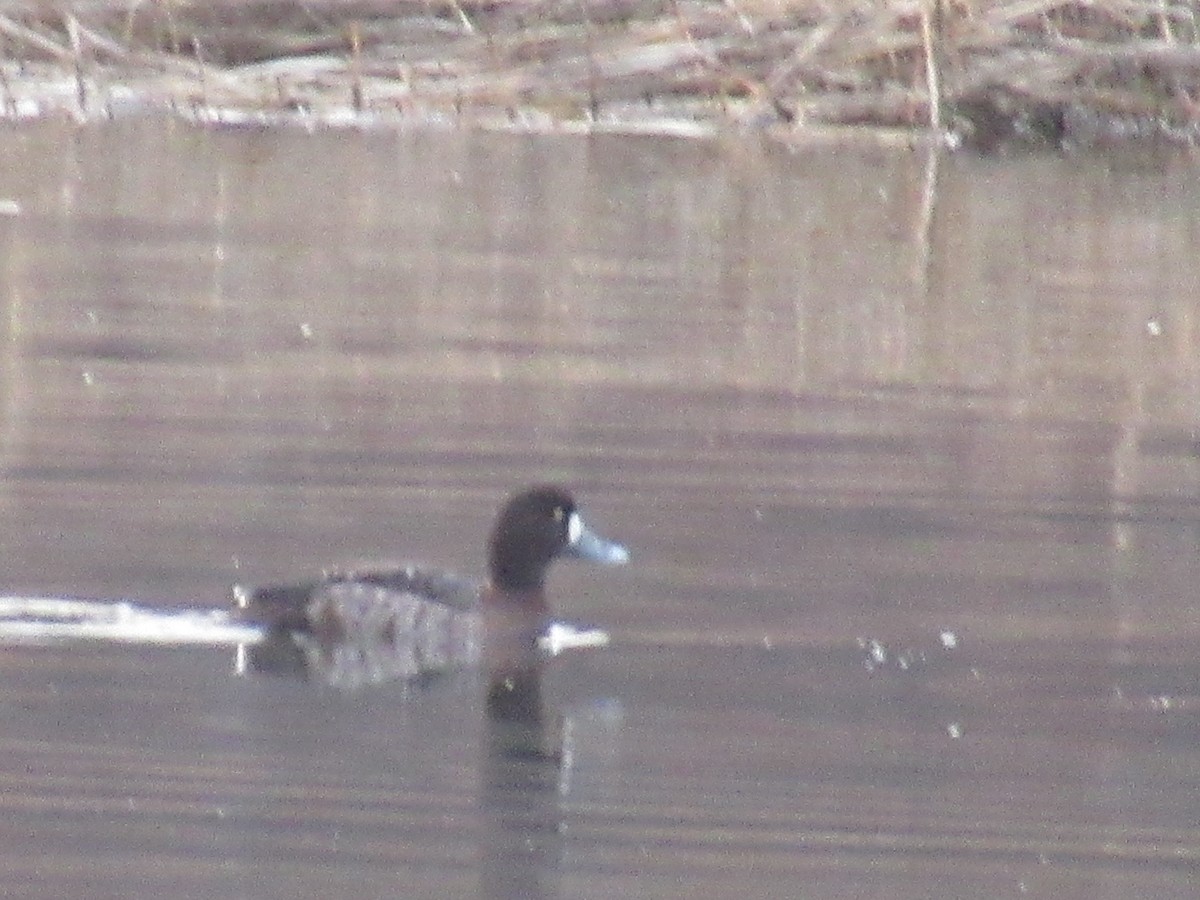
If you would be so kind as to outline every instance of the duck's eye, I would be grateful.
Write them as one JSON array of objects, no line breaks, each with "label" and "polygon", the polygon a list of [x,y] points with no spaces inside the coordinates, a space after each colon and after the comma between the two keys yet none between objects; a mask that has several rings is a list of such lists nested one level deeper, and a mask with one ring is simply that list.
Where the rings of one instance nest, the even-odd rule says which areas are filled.
[{"label": "duck's eye", "polygon": [[583,523],[581,518],[578,513],[572,512],[569,516],[567,522],[567,535],[568,545],[573,546],[577,544],[583,533]]}]

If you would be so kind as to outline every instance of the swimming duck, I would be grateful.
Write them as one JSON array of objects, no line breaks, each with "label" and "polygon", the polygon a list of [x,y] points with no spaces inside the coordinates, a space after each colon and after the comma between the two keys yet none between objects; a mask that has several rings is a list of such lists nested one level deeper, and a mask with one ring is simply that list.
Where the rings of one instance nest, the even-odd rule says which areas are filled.
[{"label": "swimming duck", "polygon": [[267,628],[267,642],[259,648],[253,668],[275,668],[282,645],[284,657],[331,682],[346,684],[407,678],[485,661],[494,681],[535,666],[540,646],[554,627],[545,593],[546,572],[557,558],[577,558],[616,566],[629,561],[628,549],[597,534],[586,525],[572,495],[558,486],[535,486],[510,496],[499,512],[488,543],[488,581],[482,585],[444,572],[415,566],[330,569],[318,579],[302,584],[233,589],[241,619]]}]

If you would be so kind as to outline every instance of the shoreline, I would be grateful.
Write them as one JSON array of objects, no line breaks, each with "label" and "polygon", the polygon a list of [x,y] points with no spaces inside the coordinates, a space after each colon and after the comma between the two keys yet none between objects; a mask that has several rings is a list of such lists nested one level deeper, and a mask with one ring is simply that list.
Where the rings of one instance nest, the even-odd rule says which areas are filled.
[{"label": "shoreline", "polygon": [[1095,2],[910,0],[855,4],[836,10],[811,2],[632,2],[621,0],[566,5],[546,2],[326,2],[301,4],[245,0],[141,6],[101,0],[73,8],[49,6],[0,16],[0,122],[67,117],[84,124],[132,115],[173,115],[207,126],[404,129],[444,127],[555,133],[610,133],[705,138],[733,131],[796,144],[834,142],[967,146],[984,153],[1016,148],[1065,149],[1164,143],[1189,147],[1200,143],[1200,8],[1099,0]]}]

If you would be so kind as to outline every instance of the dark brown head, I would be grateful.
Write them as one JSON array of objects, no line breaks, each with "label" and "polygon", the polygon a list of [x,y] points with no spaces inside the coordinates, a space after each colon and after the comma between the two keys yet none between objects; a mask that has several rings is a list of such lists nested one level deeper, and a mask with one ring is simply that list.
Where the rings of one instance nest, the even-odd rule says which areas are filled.
[{"label": "dark brown head", "polygon": [[543,588],[548,566],[558,557],[574,557],[607,564],[625,564],[630,558],[625,547],[602,538],[585,525],[571,495],[560,487],[540,486],[525,490],[511,497],[500,511],[489,542],[489,574],[493,588],[502,591],[529,591]]}]

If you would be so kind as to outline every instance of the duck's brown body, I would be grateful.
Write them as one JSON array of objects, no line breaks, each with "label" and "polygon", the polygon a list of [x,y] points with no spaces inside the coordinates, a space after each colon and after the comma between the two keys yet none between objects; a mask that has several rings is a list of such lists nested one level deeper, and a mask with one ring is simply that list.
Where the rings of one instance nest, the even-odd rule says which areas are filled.
[{"label": "duck's brown body", "polygon": [[413,566],[330,569],[320,579],[295,585],[235,589],[235,598],[245,620],[266,626],[275,637],[293,643],[307,662],[338,673],[344,663],[365,664],[369,680],[404,678],[484,662],[493,678],[515,677],[536,664],[538,639],[551,620],[545,590],[545,572],[556,557],[573,556],[616,565],[628,561],[627,550],[590,532],[583,523],[570,496],[559,488],[532,488],[513,497],[502,508],[489,542],[489,582],[483,586],[436,570]]}]

